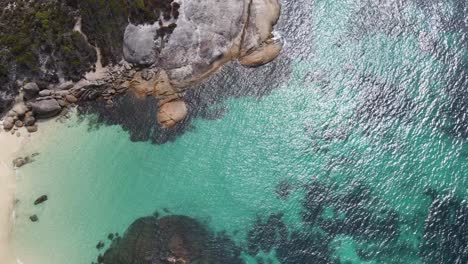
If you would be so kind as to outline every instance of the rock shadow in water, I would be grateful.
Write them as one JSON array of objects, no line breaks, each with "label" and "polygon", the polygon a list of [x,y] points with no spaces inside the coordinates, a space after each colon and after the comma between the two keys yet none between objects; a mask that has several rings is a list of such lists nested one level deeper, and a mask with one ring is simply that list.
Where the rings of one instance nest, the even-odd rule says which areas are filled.
[{"label": "rock shadow in water", "polygon": [[420,249],[420,253],[425,263],[431,264],[442,263],[450,263],[457,264],[468,263],[468,207],[465,203],[453,196],[433,193],[431,194],[432,203],[429,208],[424,227]]}]

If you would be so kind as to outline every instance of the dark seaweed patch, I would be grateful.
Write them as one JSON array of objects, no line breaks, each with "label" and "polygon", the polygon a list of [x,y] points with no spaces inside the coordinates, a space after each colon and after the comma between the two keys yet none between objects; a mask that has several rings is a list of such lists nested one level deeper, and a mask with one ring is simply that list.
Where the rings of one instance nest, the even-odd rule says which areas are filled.
[{"label": "dark seaweed patch", "polygon": [[104,101],[100,100],[87,102],[83,103],[78,109],[79,116],[83,118],[89,114],[94,114],[98,118],[91,120],[90,128],[97,128],[103,125],[119,125],[130,134],[131,141],[149,141],[156,144],[160,144],[174,140],[179,135],[188,129],[190,125],[187,120],[182,122],[172,129],[165,129],[160,126],[157,121],[158,105],[158,100],[152,97],[148,97],[143,99],[137,98],[131,94],[127,94],[114,97],[114,104],[110,109]]},{"label": "dark seaweed patch", "polygon": [[256,221],[253,228],[249,231],[248,236],[248,250],[249,254],[255,256],[261,251],[267,252],[271,251],[274,247],[276,245],[284,243],[287,239],[288,234],[286,225],[282,222],[282,214],[272,214],[264,224],[259,217]]},{"label": "dark seaweed patch", "polygon": [[468,263],[468,207],[455,197],[447,195],[439,195],[434,198],[429,210],[424,227],[423,236],[420,249],[420,254],[426,263],[430,264],[434,263],[452,263],[457,264]]},{"label": "dark seaweed patch", "polygon": [[359,79],[358,88],[360,92],[359,103],[355,109],[355,117],[357,121],[356,124],[363,124],[364,131],[368,132],[370,131],[377,132],[383,135],[388,132],[388,127],[392,125],[397,119],[406,122],[411,121],[415,111],[417,110],[416,105],[408,94],[407,90],[405,87],[384,81],[378,80],[375,76],[367,75],[362,75]]},{"label": "dark seaweed patch", "polygon": [[[395,247],[403,246],[397,243],[397,239],[400,233],[399,228],[399,216],[395,211],[381,206],[380,202],[373,196],[371,190],[365,185],[361,183],[353,184],[345,193],[332,187],[315,180],[304,186],[306,193],[303,199],[303,209],[302,216],[305,227],[295,230],[290,230],[282,220],[282,214],[272,214],[264,223],[258,218],[248,234],[248,253],[254,256],[261,252],[269,252],[276,249],[276,256],[281,263],[339,263],[334,254],[332,243],[336,238],[344,235],[349,236],[364,246],[357,248],[357,254],[366,260],[381,259],[388,256]],[[373,243],[378,244],[377,248],[370,247]],[[331,214],[326,216],[326,212]]]}]

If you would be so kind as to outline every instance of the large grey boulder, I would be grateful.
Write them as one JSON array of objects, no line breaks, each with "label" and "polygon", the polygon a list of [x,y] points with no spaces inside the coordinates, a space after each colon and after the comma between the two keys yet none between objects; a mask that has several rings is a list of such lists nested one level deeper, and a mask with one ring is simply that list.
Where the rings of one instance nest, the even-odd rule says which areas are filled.
[{"label": "large grey boulder", "polygon": [[35,115],[39,118],[48,118],[53,117],[60,113],[61,109],[61,108],[57,100],[53,99],[48,99],[46,100],[37,101],[30,103],[30,104]]},{"label": "large grey boulder", "polygon": [[28,100],[32,99],[33,98],[38,95],[38,94],[40,90],[37,84],[33,82],[29,83],[27,83],[27,84],[23,86],[24,97]]},{"label": "large grey boulder", "polygon": [[[282,45],[271,46],[267,49],[263,48],[266,42],[271,40],[273,28],[279,16],[280,6],[278,0],[228,0],[224,1],[212,0],[195,1],[191,0],[176,0],[180,7],[178,16],[167,21],[163,19],[152,24],[143,24],[135,25],[130,23],[126,28],[124,36],[124,59],[136,65],[164,70],[168,75],[172,84],[182,87],[207,76],[228,61],[239,59],[252,53],[258,51],[242,64],[249,66],[261,65],[268,62],[278,55]],[[160,31],[164,31],[163,38]]]},{"label": "large grey boulder", "polygon": [[144,25],[136,26],[130,23],[126,28],[125,33],[124,44],[123,48],[124,56],[128,62],[137,64],[142,65],[150,65],[155,63],[158,54],[155,47],[154,48],[155,42],[156,31],[159,27],[155,24],[151,25]]}]

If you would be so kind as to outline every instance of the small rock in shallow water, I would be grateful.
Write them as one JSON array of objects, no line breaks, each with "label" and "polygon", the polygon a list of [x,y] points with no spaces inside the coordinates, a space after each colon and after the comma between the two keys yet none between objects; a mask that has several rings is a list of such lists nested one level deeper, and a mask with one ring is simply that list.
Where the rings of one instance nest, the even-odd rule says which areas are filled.
[{"label": "small rock in shallow water", "polygon": [[35,200],[34,205],[38,205],[42,203],[43,203],[48,200],[48,196],[47,195],[43,195],[41,196]]},{"label": "small rock in shallow water", "polygon": [[15,158],[17,159],[13,160],[13,163],[15,167],[19,168],[23,166],[27,163],[27,160],[23,158]]},{"label": "small rock in shallow water", "polygon": [[97,249],[100,250],[103,248],[104,248],[105,245],[103,241],[99,241],[97,245],[96,246]]},{"label": "small rock in shallow water", "polygon": [[33,222],[37,222],[38,220],[38,216],[36,215],[32,215],[31,217],[30,215],[30,220]]},{"label": "small rock in shallow water", "polygon": [[113,233],[109,233],[107,237],[109,240],[113,240],[114,238],[114,234]]}]

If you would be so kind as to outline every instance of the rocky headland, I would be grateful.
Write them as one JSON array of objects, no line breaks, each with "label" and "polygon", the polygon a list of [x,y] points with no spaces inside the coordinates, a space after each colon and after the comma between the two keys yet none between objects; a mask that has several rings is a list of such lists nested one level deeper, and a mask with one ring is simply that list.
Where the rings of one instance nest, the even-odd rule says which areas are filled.
[{"label": "rocky headland", "polygon": [[[245,67],[256,67],[270,62],[281,52],[282,44],[279,38],[272,33],[280,14],[279,0],[228,0],[221,2],[214,0],[197,1],[187,0],[143,0],[139,1],[117,0],[100,1],[90,0],[21,0],[11,1],[0,1],[0,128],[4,174],[6,190],[2,190],[0,200],[0,252],[9,252],[8,243],[10,236],[14,186],[14,167],[20,167],[28,161],[24,158],[18,158],[17,150],[30,138],[28,134],[36,132],[41,121],[67,114],[68,110],[75,107],[89,109],[97,105],[101,109],[128,119],[144,130],[151,129],[158,133],[177,133],[177,127],[183,125],[191,111],[198,111],[187,102],[187,98],[196,98],[189,92],[204,79],[214,74],[229,62],[234,61]],[[195,256],[194,250],[212,250],[191,239],[180,241],[181,236],[194,234],[212,242],[217,238],[192,219],[176,218],[168,219],[146,219],[136,223],[136,227],[148,225],[154,226],[165,225],[169,236],[176,238],[161,243],[164,254],[171,253],[165,261],[190,259]],[[146,130],[140,134],[131,133],[132,140],[148,140]],[[120,257],[108,251],[103,257],[113,260]],[[215,257],[208,255],[200,257],[209,259],[209,263],[219,263]],[[0,255],[0,262],[9,262],[10,256]],[[191,226],[195,230],[182,230],[183,226]],[[236,254],[231,260],[236,264],[238,259]],[[33,215],[30,221],[38,221],[37,216]],[[115,248],[120,252],[119,243],[115,243]],[[219,89],[230,89],[219,84]],[[35,137],[43,135],[38,132]]]},{"label": "rocky headland", "polygon": [[[184,94],[190,87],[216,72],[227,62],[236,61],[247,67],[259,66],[270,62],[281,52],[282,43],[272,32],[280,14],[279,0],[236,0],[224,1],[222,5],[217,0],[193,1],[189,0],[97,1],[50,0],[46,1],[4,1],[0,15],[0,99],[0,111],[4,130],[12,131],[25,126],[30,133],[37,130],[36,120],[54,117],[72,106],[96,100],[104,103],[111,110],[117,97],[129,93],[142,100],[149,97],[155,97],[157,122],[162,129],[172,129],[185,118],[190,110],[184,99]],[[17,24],[21,31],[18,35],[7,23]]]}]

